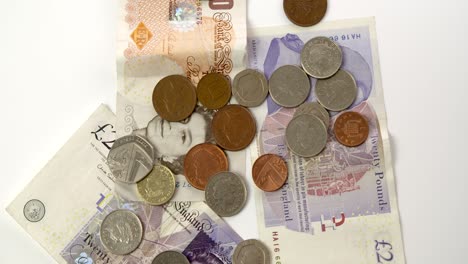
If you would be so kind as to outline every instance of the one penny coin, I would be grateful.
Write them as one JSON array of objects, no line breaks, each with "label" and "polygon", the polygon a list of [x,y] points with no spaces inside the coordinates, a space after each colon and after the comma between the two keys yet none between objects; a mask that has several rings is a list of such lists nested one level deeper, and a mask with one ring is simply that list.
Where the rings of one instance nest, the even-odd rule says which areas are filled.
[{"label": "one penny coin", "polygon": [[198,99],[206,108],[211,109],[218,109],[222,107],[227,104],[230,99],[231,95],[231,85],[229,79],[223,75],[219,73],[209,73],[202,78],[199,82],[197,88],[197,95]]},{"label": "one penny coin", "polygon": [[173,122],[180,121],[190,116],[195,108],[197,100],[196,89],[189,79],[181,75],[170,75],[160,80],[154,89],[152,97],[154,108],[160,117],[164,119]]},{"label": "one penny coin", "polygon": [[187,154],[184,161],[184,173],[187,179],[192,186],[200,190],[204,190],[208,182],[211,177],[219,172],[228,170],[228,160],[225,154],[222,149],[215,145],[210,143],[202,143],[191,148]]},{"label": "one penny coin", "polygon": [[238,105],[227,105],[219,110],[213,117],[211,129],[215,140],[218,145],[227,150],[235,151],[243,149],[250,145],[256,134],[256,122],[250,111],[245,107]]},{"label": "one penny coin", "polygon": [[314,25],[318,23],[322,20],[326,13],[327,9],[327,0],[283,0],[283,8],[286,15],[291,22],[299,26],[306,27]]},{"label": "one penny coin", "polygon": [[346,146],[353,147],[360,145],[365,142],[368,137],[369,131],[369,126],[367,120],[360,114],[356,112],[345,112],[340,115],[336,120],[334,126],[334,131],[336,139],[342,144]]},{"label": "one penny coin", "polygon": [[270,192],[275,191],[282,187],[286,181],[288,176],[288,170],[287,166],[285,162],[280,156],[273,154],[266,154],[259,157],[255,162],[252,169],[253,180],[257,187],[264,191]]}]

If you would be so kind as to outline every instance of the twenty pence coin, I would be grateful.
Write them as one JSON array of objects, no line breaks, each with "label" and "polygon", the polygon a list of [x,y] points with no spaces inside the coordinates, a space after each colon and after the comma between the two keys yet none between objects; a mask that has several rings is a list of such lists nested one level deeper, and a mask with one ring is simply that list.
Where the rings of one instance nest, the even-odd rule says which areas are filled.
[{"label": "twenty pence coin", "polygon": [[190,263],[186,257],[182,253],[175,251],[164,251],[159,254],[153,259],[152,264],[190,264]]},{"label": "twenty pence coin", "polygon": [[228,150],[235,151],[243,149],[250,145],[256,134],[256,122],[250,111],[245,107],[238,105],[227,105],[222,108],[214,115],[211,126],[214,138],[217,144],[223,148]]},{"label": "twenty pence coin", "polygon": [[337,140],[342,144],[346,146],[353,147],[358,146],[365,142],[368,137],[369,131],[369,126],[367,120],[360,114],[356,112],[344,112],[337,118],[334,124],[334,133]]},{"label": "twenty pence coin", "polygon": [[210,73],[202,77],[197,86],[197,95],[198,99],[206,108],[211,109],[218,109],[222,107],[227,104],[231,96],[231,87],[230,80],[222,74],[218,73]]},{"label": "twenty pence coin", "polygon": [[205,189],[205,200],[209,207],[221,217],[227,217],[235,215],[241,211],[245,204],[247,199],[247,190],[244,181],[237,175],[231,172],[221,172],[211,177]]},{"label": "twenty pence coin", "polygon": [[152,205],[160,205],[164,204],[169,201],[172,197],[175,191],[175,178],[172,172],[168,168],[160,164],[156,164],[148,176],[141,181],[137,183],[137,188],[140,195],[145,201]]},{"label": "twenty pence coin", "polygon": [[165,77],[159,81],[153,91],[152,99],[154,108],[158,114],[163,119],[174,122],[183,120],[184,119],[191,115],[195,108],[197,100],[196,89],[189,79],[181,75],[171,75],[166,77]]},{"label": "twenty pence coin", "polygon": [[338,71],[342,64],[342,52],[340,47],[333,41],[326,37],[317,37],[308,41],[304,46],[301,52],[301,63],[305,72],[311,76],[318,79],[323,79],[328,78],[335,74]]},{"label": "twenty pence coin", "polygon": [[210,143],[203,143],[192,147],[186,155],[184,161],[184,174],[191,185],[196,188],[200,190],[204,190],[209,179],[214,175],[219,172],[228,170],[228,160],[225,154],[222,149],[215,145]]},{"label": "twenty pence coin", "polygon": [[101,242],[107,250],[113,254],[120,255],[127,255],[134,251],[141,243],[143,236],[143,229],[141,221],[136,214],[128,210],[115,210],[107,215],[101,223],[100,234]]},{"label": "twenty pence coin", "polygon": [[312,26],[318,23],[322,20],[326,13],[327,9],[327,0],[283,0],[283,8],[286,15],[291,22],[299,26],[305,27]]},{"label": "twenty pence coin", "polygon": [[233,85],[232,92],[234,97],[240,105],[247,107],[255,107],[261,105],[266,98],[268,94],[268,84],[264,74],[252,69],[247,69],[238,73],[235,77],[233,81]]},{"label": "twenty pence coin", "polygon": [[117,139],[108,154],[107,160],[109,168],[117,181],[128,183],[136,183],[145,177],[152,170],[155,157],[154,148],[151,144],[145,137],[137,135],[129,135]]},{"label": "twenty pence coin", "polygon": [[344,70],[339,70],[335,75],[327,79],[317,80],[315,92],[317,99],[321,105],[328,109],[332,111],[340,111],[345,109],[349,107],[353,103],[357,96],[358,91],[355,79],[351,74]]},{"label": "twenty pence coin", "polygon": [[311,86],[310,81],[306,73],[300,68],[296,66],[290,65],[285,65],[275,70],[272,74],[269,81],[269,91],[273,100],[278,104],[284,107],[295,107],[299,105],[305,101],[308,96],[310,92]]},{"label": "twenty pence coin", "polygon": [[252,174],[254,182],[258,188],[264,191],[270,192],[275,191],[279,189],[283,186],[286,181],[288,177],[288,168],[284,160],[280,156],[273,154],[266,154],[259,157],[254,163],[252,170]]},{"label": "twenty pence coin", "polygon": [[290,150],[295,154],[304,157],[312,157],[317,155],[323,150],[326,145],[327,139],[328,138],[327,129],[322,121],[318,117],[311,115],[304,114],[296,117],[291,120],[286,129],[286,142]]},{"label": "twenty pence coin", "polygon": [[236,247],[233,256],[233,264],[271,264],[271,258],[269,250],[261,241],[254,239],[251,239],[240,242]]}]

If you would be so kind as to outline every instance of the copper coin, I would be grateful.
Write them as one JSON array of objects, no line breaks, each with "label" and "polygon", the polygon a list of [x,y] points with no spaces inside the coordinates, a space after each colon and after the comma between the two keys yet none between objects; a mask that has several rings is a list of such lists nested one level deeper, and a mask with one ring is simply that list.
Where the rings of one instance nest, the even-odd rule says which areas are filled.
[{"label": "copper coin", "polygon": [[282,187],[286,181],[288,177],[288,170],[287,166],[285,162],[280,156],[273,154],[266,154],[259,157],[255,162],[252,168],[252,174],[254,182],[261,190],[269,192],[275,191]]},{"label": "copper coin", "polygon": [[227,150],[237,151],[246,148],[251,143],[255,136],[256,132],[256,122],[250,111],[245,107],[238,105],[227,105],[219,110],[214,116],[212,122],[212,132],[215,140],[218,145]]},{"label": "copper coin", "polygon": [[291,22],[299,26],[306,27],[314,25],[320,22],[325,15],[327,8],[327,0],[283,0],[283,8],[286,15]]},{"label": "copper coin", "polygon": [[170,75],[160,80],[157,84],[153,91],[152,99],[154,108],[160,117],[168,121],[176,122],[184,119],[191,115],[195,108],[197,100],[196,89],[189,79],[181,75]]},{"label": "copper coin", "polygon": [[187,179],[192,186],[198,189],[204,190],[208,182],[211,177],[219,172],[226,171],[228,170],[228,160],[225,154],[222,149],[215,145],[210,143],[202,143],[191,148],[187,154],[184,161],[184,173]]},{"label": "copper coin", "polygon": [[218,109],[222,107],[227,104],[231,96],[231,87],[230,80],[223,75],[219,73],[209,73],[202,78],[199,82],[197,88],[197,95],[198,99],[206,108],[211,109]]},{"label": "copper coin", "polygon": [[356,112],[343,112],[336,120],[334,126],[334,131],[336,139],[342,144],[346,146],[352,147],[360,145],[365,142],[368,137],[369,131],[369,126],[367,120],[360,114]]}]

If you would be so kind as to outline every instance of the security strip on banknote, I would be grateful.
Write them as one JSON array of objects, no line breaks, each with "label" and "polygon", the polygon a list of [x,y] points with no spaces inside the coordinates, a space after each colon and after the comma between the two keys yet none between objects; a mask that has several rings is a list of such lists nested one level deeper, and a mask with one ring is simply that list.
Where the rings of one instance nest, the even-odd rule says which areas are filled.
[{"label": "security strip on banknote", "polygon": [[[276,69],[284,65],[301,65],[301,51],[307,41],[318,36],[325,36],[339,44],[343,55],[343,62],[341,68],[354,76],[358,89],[357,97],[348,110],[361,114],[369,122],[369,135],[364,143],[355,147],[347,147],[338,142],[332,129],[338,115],[334,112],[330,112],[331,117],[326,147],[319,155],[311,158],[304,158],[290,152],[285,141],[286,128],[297,109],[280,107],[269,95],[266,105],[254,111],[261,127],[257,142],[251,148],[252,163],[260,155],[267,153],[279,154],[287,161],[289,172],[287,183],[278,191],[270,192],[255,191],[260,239],[269,247],[274,263],[405,263],[404,249],[403,245],[395,186],[381,79],[374,19],[361,19],[319,24],[317,27],[304,29],[292,26],[265,28],[254,28],[249,31],[248,44],[249,67],[264,72],[268,80]],[[306,101],[316,102],[316,79],[310,77],[312,90]]]}]

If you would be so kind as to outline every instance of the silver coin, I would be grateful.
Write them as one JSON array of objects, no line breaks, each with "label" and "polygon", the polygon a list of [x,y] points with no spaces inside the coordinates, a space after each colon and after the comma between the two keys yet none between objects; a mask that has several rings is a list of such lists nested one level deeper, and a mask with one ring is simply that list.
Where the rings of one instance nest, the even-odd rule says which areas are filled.
[{"label": "silver coin", "polygon": [[115,178],[118,181],[126,183],[135,183],[143,179],[152,170],[155,157],[154,148],[148,140],[142,136],[136,135],[129,135],[120,138],[115,141],[112,148],[109,153],[107,159],[109,167]]},{"label": "silver coin", "polygon": [[205,198],[206,202],[211,209],[220,216],[225,217],[232,216],[240,212],[246,203],[247,197],[247,190],[244,181],[237,175],[231,172],[220,172],[210,178],[205,189]]},{"label": "silver coin", "polygon": [[333,41],[326,37],[317,37],[310,40],[305,44],[301,53],[301,62],[302,66],[307,74],[318,79],[329,78],[337,72],[341,66],[342,62],[342,52],[340,47]]},{"label": "silver coin", "polygon": [[110,252],[117,255],[126,255],[134,251],[141,243],[143,236],[143,227],[140,220],[136,214],[128,210],[115,210],[107,215],[102,222],[100,229],[100,239],[105,248]]},{"label": "silver coin", "polygon": [[315,102],[306,102],[304,103],[298,107],[294,113],[294,117],[304,114],[309,114],[314,115],[321,119],[327,128],[329,127],[330,119],[330,117],[328,111],[322,106],[319,103]]},{"label": "silver coin", "polygon": [[271,258],[269,250],[263,243],[258,240],[254,239],[250,239],[240,242],[235,249],[233,256],[233,264],[271,264]]},{"label": "silver coin", "polygon": [[175,251],[165,251],[159,254],[153,259],[152,264],[190,264],[190,263],[186,257],[182,253]]},{"label": "silver coin", "polygon": [[292,119],[289,123],[286,129],[286,142],[290,150],[295,154],[304,157],[312,157],[317,155],[323,150],[326,145],[327,139],[327,129],[322,121],[317,117],[313,115],[303,114],[305,115],[300,115]]},{"label": "silver coin", "polygon": [[39,200],[35,199],[33,199],[28,201],[25,205],[23,209],[23,213],[26,219],[31,222],[37,222],[41,221],[44,217],[46,212],[44,204]]},{"label": "silver coin", "polygon": [[349,107],[353,103],[357,96],[358,91],[355,79],[351,74],[344,70],[339,70],[335,75],[328,79],[321,80],[317,80],[315,91],[318,102],[326,108],[332,111],[340,111],[345,109]]},{"label": "silver coin", "polygon": [[255,107],[261,105],[266,98],[268,94],[268,84],[264,74],[252,69],[247,69],[238,73],[235,77],[233,81],[233,85],[232,90],[233,95],[239,104],[248,107]]},{"label": "silver coin", "polygon": [[305,101],[308,96],[310,92],[311,87],[310,80],[306,73],[300,68],[296,66],[290,65],[286,65],[279,68],[273,72],[270,78],[269,83],[269,89],[272,99],[278,104],[285,107],[295,107],[299,105]]}]

